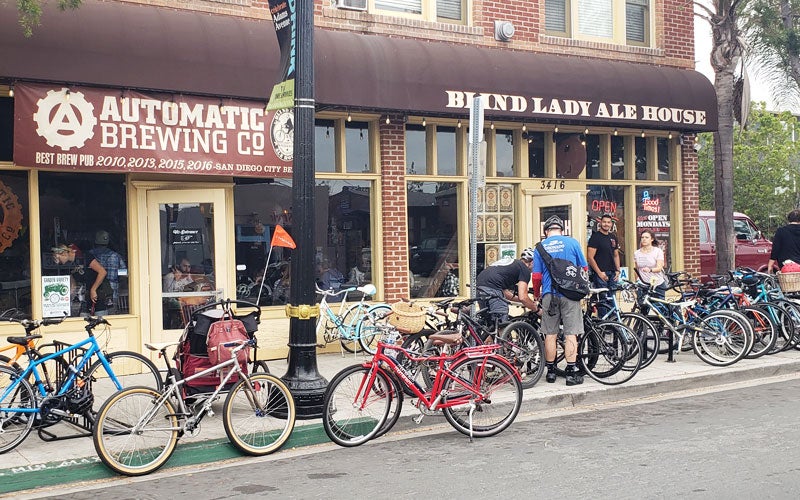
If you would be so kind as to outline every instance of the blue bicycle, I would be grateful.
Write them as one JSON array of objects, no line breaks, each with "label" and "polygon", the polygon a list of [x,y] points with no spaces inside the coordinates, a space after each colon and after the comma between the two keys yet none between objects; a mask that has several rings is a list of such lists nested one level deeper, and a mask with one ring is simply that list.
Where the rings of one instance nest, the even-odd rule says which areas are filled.
[{"label": "blue bicycle", "polygon": [[[60,323],[64,318],[38,320],[3,318],[7,321],[17,322],[25,328],[26,335],[7,337],[8,342],[25,348],[29,364],[24,368],[0,364],[0,454],[15,448],[28,436],[33,428],[37,428],[41,439],[49,441],[90,435],[97,411],[105,399],[115,392],[131,385],[145,385],[160,389],[164,386],[157,366],[148,358],[139,353],[124,351],[105,353],[93,331],[99,325],[111,326],[103,317],[86,317],[88,338],[75,344],[53,343],[47,345],[54,347],[55,353],[44,354],[30,344],[43,336],[30,333],[40,327]],[[86,432],[60,437],[44,429],[62,421]]]}]

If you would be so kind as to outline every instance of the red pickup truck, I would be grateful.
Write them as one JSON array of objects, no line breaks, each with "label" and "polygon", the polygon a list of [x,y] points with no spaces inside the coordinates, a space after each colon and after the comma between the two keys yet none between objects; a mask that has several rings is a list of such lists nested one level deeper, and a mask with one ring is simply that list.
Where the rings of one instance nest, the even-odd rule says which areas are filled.
[{"label": "red pickup truck", "polygon": [[[772,248],[772,242],[764,237],[762,233],[755,224],[746,214],[734,212],[735,250],[735,265],[748,267],[761,271],[766,271],[769,258]],[[701,272],[703,279],[716,272],[715,217],[715,211],[699,211],[699,219]]]}]

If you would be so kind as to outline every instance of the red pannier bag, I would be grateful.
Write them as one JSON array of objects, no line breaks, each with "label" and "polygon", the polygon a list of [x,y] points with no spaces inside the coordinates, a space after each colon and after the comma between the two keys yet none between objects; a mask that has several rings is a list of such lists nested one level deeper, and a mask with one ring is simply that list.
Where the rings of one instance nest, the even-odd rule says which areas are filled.
[{"label": "red pannier bag", "polygon": [[[230,315],[226,313],[219,321],[212,323],[209,329],[207,340],[207,346],[209,362],[214,365],[227,361],[233,356],[233,350],[239,346],[239,342],[249,342],[249,337],[247,331],[243,323],[239,320],[234,318]],[[249,346],[240,350],[236,355],[241,366],[246,366],[249,356]],[[234,343],[233,345],[225,346],[229,343]]]}]

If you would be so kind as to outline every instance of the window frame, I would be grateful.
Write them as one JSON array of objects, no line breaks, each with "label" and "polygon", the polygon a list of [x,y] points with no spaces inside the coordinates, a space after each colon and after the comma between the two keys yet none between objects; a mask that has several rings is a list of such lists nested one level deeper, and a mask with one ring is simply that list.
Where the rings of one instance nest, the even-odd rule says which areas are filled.
[{"label": "window frame", "polygon": [[645,23],[644,30],[645,42],[632,41],[628,39],[627,30],[627,10],[628,0],[612,0],[612,37],[602,37],[582,34],[580,28],[580,10],[577,4],[578,0],[562,0],[565,5],[565,14],[566,22],[565,31],[547,30],[546,25],[547,14],[545,5],[545,13],[542,19],[542,30],[545,34],[556,37],[569,38],[591,42],[608,43],[625,46],[652,47],[654,43],[653,35],[654,17],[654,0],[647,0],[645,7]]},{"label": "window frame", "polygon": [[376,0],[368,0],[368,12],[373,14],[434,22],[463,25],[469,25],[471,22],[470,16],[472,0],[460,0],[461,6],[461,19],[457,20],[448,18],[439,17],[437,14],[437,0],[420,0],[421,6],[421,10],[420,14],[403,12],[379,8],[376,4]]}]

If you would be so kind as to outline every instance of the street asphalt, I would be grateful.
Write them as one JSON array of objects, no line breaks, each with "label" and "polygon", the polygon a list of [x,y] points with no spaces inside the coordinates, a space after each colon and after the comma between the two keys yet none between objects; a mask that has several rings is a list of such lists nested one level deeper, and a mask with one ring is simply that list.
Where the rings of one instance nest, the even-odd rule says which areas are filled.
[{"label": "street asphalt", "polygon": [[[705,364],[690,352],[677,355],[674,362],[668,362],[666,355],[658,357],[651,366],[641,371],[630,382],[615,386],[602,385],[588,378],[583,385],[566,387],[563,377],[553,384],[545,383],[544,378],[534,387],[525,391],[521,413],[525,414],[636,399],[751,380],[795,373],[800,371],[800,351],[794,350],[752,360],[743,360],[733,366],[721,368]],[[105,468],[96,456],[90,436],[49,442],[40,439],[34,431],[24,442],[15,449],[0,456],[0,495],[23,490],[113,477],[114,473]],[[167,463],[165,469],[242,457],[228,442],[221,421],[221,415],[218,410],[215,415],[206,417],[200,432],[195,436],[182,438],[175,453]],[[297,421],[294,432],[283,450],[328,442],[319,419]],[[321,354],[316,357],[319,373],[329,380],[344,367],[365,361],[364,357],[347,354]],[[392,432],[407,432],[417,426],[409,417],[418,413],[406,398],[401,418]],[[286,360],[269,361],[270,371],[280,377],[286,372]],[[444,419],[438,416],[426,416],[420,425],[424,427],[443,423]],[[48,430],[67,436],[72,429],[63,423]]]}]

